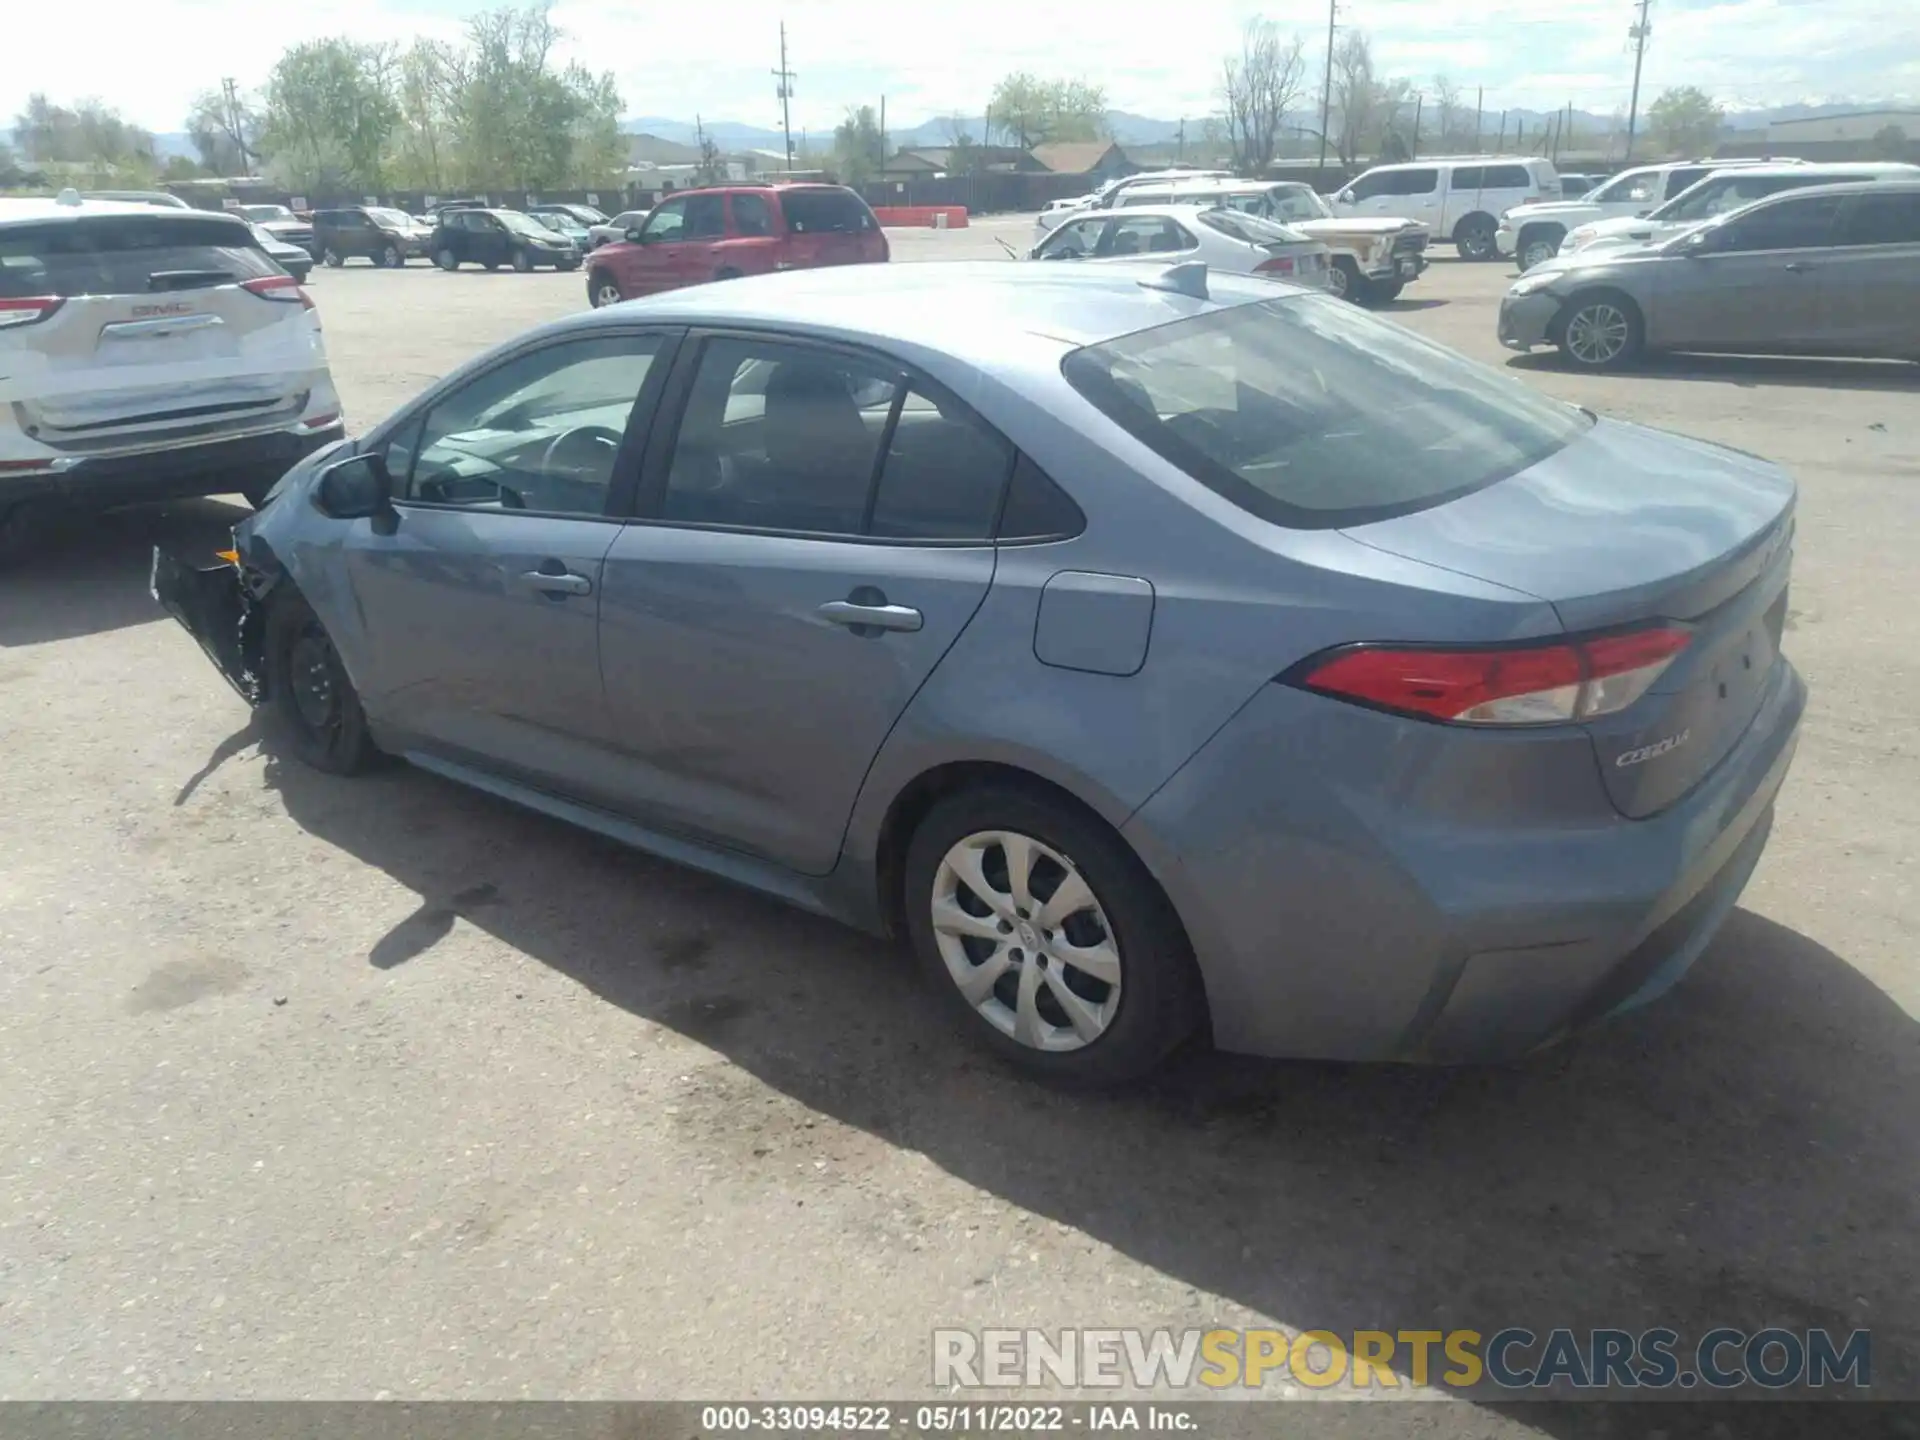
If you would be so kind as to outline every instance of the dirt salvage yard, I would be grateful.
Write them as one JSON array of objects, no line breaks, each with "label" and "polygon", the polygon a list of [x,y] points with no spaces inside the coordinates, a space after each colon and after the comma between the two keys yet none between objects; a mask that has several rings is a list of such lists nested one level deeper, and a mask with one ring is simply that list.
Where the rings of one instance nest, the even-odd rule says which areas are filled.
[{"label": "dirt salvage yard", "polygon": [[[1787,465],[1804,487],[1787,647],[1814,699],[1768,853],[1738,912],[1686,983],[1659,1005],[1518,1067],[1434,1072],[1192,1058],[1147,1089],[1109,1098],[1054,1092],[1009,1076],[950,1034],[902,953],[406,767],[341,781],[278,758],[240,702],[146,594],[148,549],[158,539],[215,549],[242,506],[200,501],[67,527],[0,585],[0,1397],[910,1397],[928,1391],[934,1327],[1281,1325],[1295,1328],[1870,1327],[1876,1394],[1920,1396],[1920,959],[1920,567],[1920,368],[1873,364],[1671,359],[1624,378],[1583,379],[1497,348],[1493,316],[1509,272],[1442,259],[1391,312],[1410,326],[1592,409],[1736,445]],[[364,425],[486,346],[586,304],[582,276],[434,271],[321,270],[312,282],[350,422]],[[1031,233],[1030,218],[895,239],[895,259],[997,255]],[[1508,1426],[1462,1408],[1458,1434]]]}]

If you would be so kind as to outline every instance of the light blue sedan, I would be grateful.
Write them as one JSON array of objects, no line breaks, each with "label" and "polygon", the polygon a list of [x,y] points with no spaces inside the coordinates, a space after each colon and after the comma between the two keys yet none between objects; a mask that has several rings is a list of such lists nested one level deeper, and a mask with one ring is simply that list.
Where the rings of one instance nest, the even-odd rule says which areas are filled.
[{"label": "light blue sedan", "polygon": [[369,431],[295,468],[234,535],[238,562],[202,567],[157,552],[153,589],[297,757],[344,774],[384,753],[855,925],[905,938],[961,1023],[1010,1060],[1044,1074],[1107,1083],[1141,1075],[1189,1039],[1273,1055],[1438,1061],[1516,1054],[1659,994],[1699,955],[1740,893],[1766,840],[1806,696],[1781,650],[1796,487],[1765,460],[1592,416],[1313,290],[1186,265],[1108,265],[914,265],[815,270],[694,287],[563,319],[478,358]]}]

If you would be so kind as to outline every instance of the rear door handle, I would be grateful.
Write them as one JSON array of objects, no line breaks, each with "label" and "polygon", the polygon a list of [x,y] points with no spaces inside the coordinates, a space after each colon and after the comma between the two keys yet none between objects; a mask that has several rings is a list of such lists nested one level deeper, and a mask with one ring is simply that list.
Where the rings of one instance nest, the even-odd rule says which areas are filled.
[{"label": "rear door handle", "polygon": [[586,595],[591,593],[593,588],[592,581],[587,577],[563,571],[552,573],[537,569],[523,574],[521,579],[533,589],[556,595]]},{"label": "rear door handle", "polygon": [[923,615],[919,610],[906,606],[890,604],[862,604],[846,600],[836,600],[821,605],[817,612],[830,623],[851,627],[870,627],[882,630],[917,633],[923,626]]},{"label": "rear door handle", "polygon": [[1803,273],[1811,271],[1815,268],[1813,264],[1806,262],[1789,262],[1783,267],[1788,273]]}]

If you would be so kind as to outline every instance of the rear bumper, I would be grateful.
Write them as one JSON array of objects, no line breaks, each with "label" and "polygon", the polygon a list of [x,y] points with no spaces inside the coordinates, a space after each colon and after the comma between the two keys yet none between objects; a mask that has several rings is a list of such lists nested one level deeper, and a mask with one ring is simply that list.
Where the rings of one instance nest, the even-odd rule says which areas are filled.
[{"label": "rear bumper", "polygon": [[[1424,775],[1415,723],[1360,711],[1269,685],[1123,828],[1159,877],[1187,927],[1205,982],[1217,1044],[1231,1051],[1306,1058],[1456,1062],[1512,1058],[1664,992],[1704,950],[1747,882],[1768,835],[1774,801],[1791,763],[1807,692],[1798,675],[1782,660],[1749,730],[1709,776],[1680,802],[1647,821],[1620,819],[1600,794],[1597,764],[1586,775],[1593,803],[1580,807],[1570,771],[1506,766],[1508,786],[1530,791],[1567,781],[1564,796],[1501,798],[1487,779],[1462,792],[1458,753]],[[1287,758],[1315,754],[1311,768]]]},{"label": "rear bumper", "polygon": [[243,489],[270,484],[304,456],[344,438],[344,426],[337,424],[313,432],[287,430],[150,451],[73,459],[60,470],[0,476],[0,509],[27,500],[49,500],[74,508],[103,509],[118,505],[239,492]]}]

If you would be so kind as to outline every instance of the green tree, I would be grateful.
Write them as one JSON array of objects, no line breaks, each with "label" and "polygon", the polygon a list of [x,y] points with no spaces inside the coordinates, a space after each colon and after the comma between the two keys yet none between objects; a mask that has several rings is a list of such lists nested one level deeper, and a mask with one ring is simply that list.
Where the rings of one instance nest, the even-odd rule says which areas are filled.
[{"label": "green tree", "polygon": [[1872,140],[1873,154],[1880,159],[1897,162],[1907,160],[1912,147],[1906,131],[1898,124],[1889,124],[1875,133]]},{"label": "green tree", "polygon": [[266,89],[266,108],[259,143],[281,179],[296,189],[318,191],[340,186],[371,194],[381,189],[388,142],[400,115],[392,93],[393,56],[387,47],[334,38],[302,43],[287,51],[273,69]]},{"label": "green tree", "polygon": [[394,98],[398,116],[390,141],[389,169],[396,183],[404,188],[443,193],[452,187],[455,142],[452,100],[461,70],[461,56],[445,42],[422,37],[400,55],[395,70]]},{"label": "green tree", "polygon": [[1667,153],[1688,156],[1711,154],[1718,141],[1723,121],[1723,109],[1698,87],[1686,86],[1666,90],[1654,101],[1647,111],[1647,130]]},{"label": "green tree", "polygon": [[994,90],[989,109],[993,120],[1021,149],[1052,141],[1089,141],[1103,137],[1108,131],[1106,94],[1102,86],[1079,80],[1039,79],[1026,71],[1003,77]]},{"label": "green tree", "polygon": [[70,107],[54,103],[43,93],[35,92],[15,119],[13,138],[22,159],[40,162],[90,165],[103,174],[118,169],[149,171],[154,167],[153,138],[149,132],[124,120],[117,111],[96,99],[85,99]]},{"label": "green tree", "polygon": [[834,130],[834,165],[843,184],[857,187],[874,178],[882,167],[884,142],[873,107],[862,106],[848,109],[845,120]]},{"label": "green tree", "polygon": [[577,66],[556,70],[553,56],[561,36],[544,3],[490,11],[472,18],[451,108],[459,140],[460,170],[469,186],[508,186],[530,190],[560,188],[586,180],[598,185],[618,181],[625,169],[625,143],[617,128],[622,99],[610,73],[595,74]]}]

